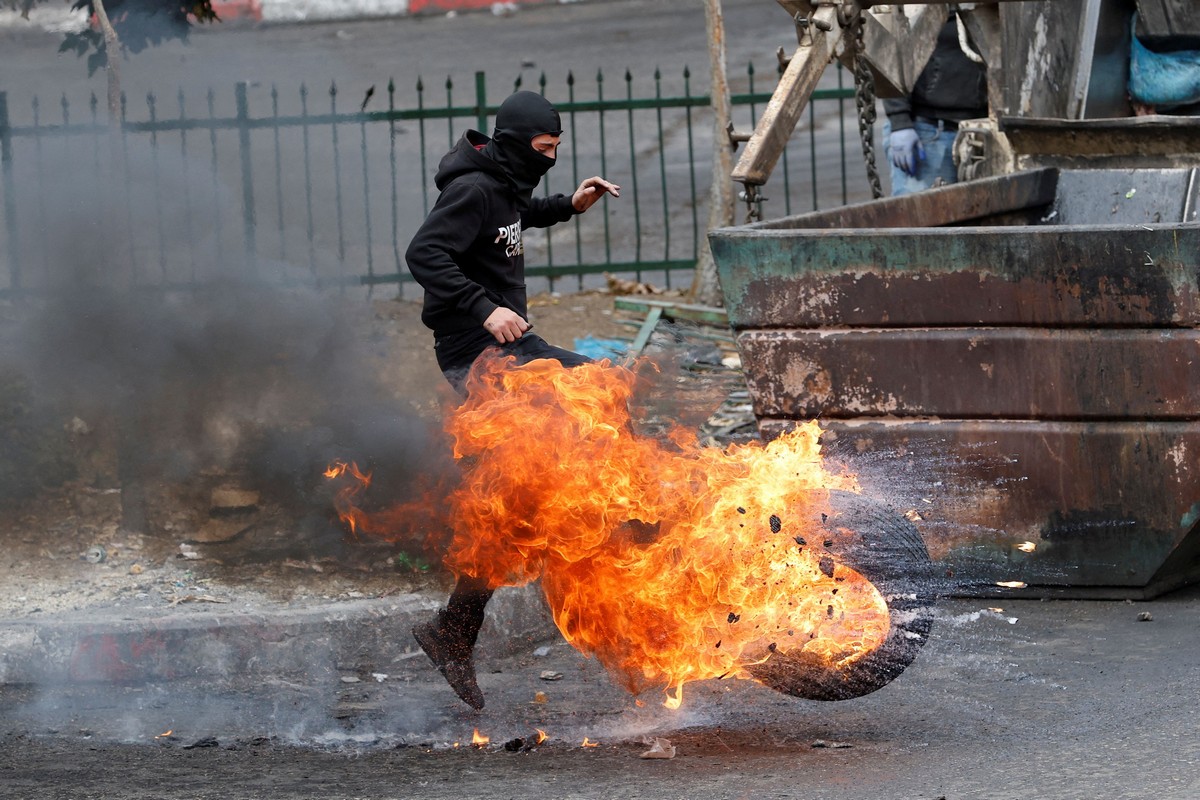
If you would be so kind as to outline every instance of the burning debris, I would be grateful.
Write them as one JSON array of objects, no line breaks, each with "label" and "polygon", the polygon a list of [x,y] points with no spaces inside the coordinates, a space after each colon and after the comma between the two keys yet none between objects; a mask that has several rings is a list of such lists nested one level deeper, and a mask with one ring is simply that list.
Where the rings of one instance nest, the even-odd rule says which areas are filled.
[{"label": "burning debris", "polygon": [[469,399],[449,415],[446,426],[463,473],[436,521],[427,507],[418,518],[412,506],[368,515],[360,499],[371,478],[353,465],[334,464],[329,477],[354,476],[338,495],[338,513],[354,531],[407,539],[423,523],[454,531],[445,562],[454,573],[484,580],[492,587],[523,584],[540,578],[557,626],[572,645],[595,658],[629,691],[662,690],[667,707],[679,707],[686,682],[730,676],[748,677],[801,698],[838,699],[862,695],[887,683],[909,665],[929,633],[928,555],[912,524],[855,496],[855,477],[831,472],[822,464],[816,424],[803,425],[767,444],[732,445],[723,450],[701,446],[692,432],[678,428],[657,439],[634,435],[629,408],[636,373],[600,362],[566,370],[554,361],[536,361],[521,368],[497,358],[480,362],[469,380]]}]

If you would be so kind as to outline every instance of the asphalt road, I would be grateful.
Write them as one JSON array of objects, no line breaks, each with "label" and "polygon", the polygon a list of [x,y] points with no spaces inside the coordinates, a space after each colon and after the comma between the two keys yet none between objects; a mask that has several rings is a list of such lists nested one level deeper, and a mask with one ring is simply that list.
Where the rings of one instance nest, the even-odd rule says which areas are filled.
[{"label": "asphalt road", "polygon": [[[0,692],[0,798],[172,798],[199,800],[333,798],[729,798],[1020,800],[1192,800],[1200,795],[1200,741],[1195,732],[1194,705],[1200,690],[1200,590],[1193,588],[1146,603],[1063,601],[946,601],[940,606],[933,636],[913,665],[893,683],[861,699],[830,703],[797,700],[740,680],[688,685],[681,710],[667,711],[648,695],[640,708],[596,667],[561,642],[503,659],[481,655],[481,683],[490,702],[479,714],[461,705],[421,657],[390,666],[385,679],[365,673],[355,682],[166,683],[131,686],[4,687]],[[673,759],[642,759],[654,736],[677,748]],[[538,728],[550,736],[542,745],[525,747]],[[486,746],[469,745],[474,730],[491,738]],[[551,682],[540,677],[547,671],[563,676]]]},{"label": "asphalt road", "polygon": [[[139,99],[152,91],[172,99],[178,88],[199,100],[208,89],[230,89],[238,80],[276,86],[287,96],[304,83],[317,92],[335,82],[357,101],[369,85],[384,86],[390,77],[401,87],[414,84],[418,76],[437,89],[448,75],[470,88],[475,70],[485,71],[495,86],[507,85],[520,74],[528,86],[543,73],[557,83],[572,70],[582,79],[604,69],[616,84],[626,67],[640,78],[660,67],[669,82],[690,66],[700,86],[707,86],[707,52],[703,6],[694,0],[590,0],[586,2],[528,7],[507,18],[481,13],[331,23],[258,25],[233,22],[194,28],[188,43],[171,42],[129,57],[122,69],[122,83],[130,99]],[[40,95],[51,111],[63,92],[77,100],[90,90],[103,99],[106,85],[102,74],[88,80],[83,59],[57,53],[58,35],[0,30],[0,91],[8,91],[13,108],[23,108],[33,95]],[[795,47],[795,37],[790,19],[773,0],[726,0],[723,4],[727,35],[727,58],[732,72],[753,61],[760,71],[774,69],[776,46]],[[221,101],[233,102],[225,90]]]}]

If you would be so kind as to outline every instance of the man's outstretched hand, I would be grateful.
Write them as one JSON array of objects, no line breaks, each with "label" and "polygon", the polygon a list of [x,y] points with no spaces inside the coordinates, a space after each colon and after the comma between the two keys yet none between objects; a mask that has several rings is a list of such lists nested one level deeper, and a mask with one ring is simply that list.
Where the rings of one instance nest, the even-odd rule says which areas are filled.
[{"label": "man's outstretched hand", "polygon": [[583,213],[599,200],[606,193],[610,194],[615,197],[619,197],[620,187],[597,176],[588,178],[582,181],[579,187],[572,196],[572,204],[577,213]]}]

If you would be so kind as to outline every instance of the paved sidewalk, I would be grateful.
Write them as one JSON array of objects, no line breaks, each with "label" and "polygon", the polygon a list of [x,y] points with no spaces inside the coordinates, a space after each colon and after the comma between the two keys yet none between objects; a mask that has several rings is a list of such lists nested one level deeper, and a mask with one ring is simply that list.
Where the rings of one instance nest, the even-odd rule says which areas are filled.
[{"label": "paved sidewalk", "polygon": [[[140,611],[116,608],[57,616],[0,620],[0,684],[32,684],[51,685],[150,682],[197,678],[232,681],[242,678],[318,678],[337,670],[386,672],[389,665],[420,653],[409,631],[445,601],[444,594],[416,593],[389,597],[300,605],[257,606],[254,611],[221,605],[219,611],[186,606]],[[478,647],[491,653],[508,653],[557,636],[537,585],[499,590],[488,607],[488,616]]]}]

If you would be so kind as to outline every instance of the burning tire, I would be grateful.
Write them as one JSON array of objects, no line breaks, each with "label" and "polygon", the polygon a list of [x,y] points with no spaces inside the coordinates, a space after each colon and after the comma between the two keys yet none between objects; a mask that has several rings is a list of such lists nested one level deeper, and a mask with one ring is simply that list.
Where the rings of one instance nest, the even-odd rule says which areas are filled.
[{"label": "burning tire", "polygon": [[823,545],[834,559],[870,580],[885,599],[889,610],[890,628],[884,642],[872,652],[838,670],[797,652],[775,652],[765,661],[747,669],[756,681],[788,695],[815,700],[844,700],[866,695],[888,684],[910,665],[928,638],[932,625],[932,607],[936,600],[934,568],[919,532],[909,521],[883,505],[852,492],[830,492],[831,514],[822,518],[819,526],[826,535]]}]

